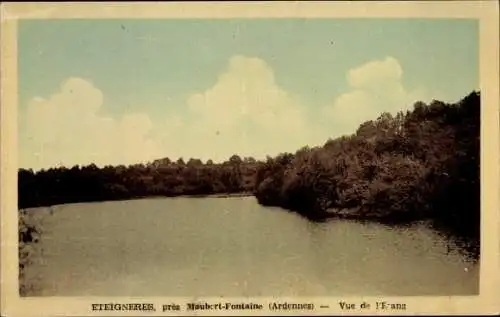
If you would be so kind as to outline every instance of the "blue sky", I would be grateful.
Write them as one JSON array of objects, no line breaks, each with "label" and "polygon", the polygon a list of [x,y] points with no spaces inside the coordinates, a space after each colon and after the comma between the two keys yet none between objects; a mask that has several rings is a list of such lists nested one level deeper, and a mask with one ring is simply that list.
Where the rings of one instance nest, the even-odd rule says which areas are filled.
[{"label": "blue sky", "polygon": [[234,153],[259,157],[297,149],[305,145],[320,145],[329,138],[352,132],[365,120],[375,118],[383,111],[393,112],[410,108],[414,101],[438,99],[454,102],[479,86],[479,58],[478,21],[462,19],[311,19],[143,20],[117,19],[103,20],[83,19],[79,20],[26,20],[19,23],[18,42],[20,167],[38,167],[95,163],[99,165],[144,162],[163,156],[222,160]]}]

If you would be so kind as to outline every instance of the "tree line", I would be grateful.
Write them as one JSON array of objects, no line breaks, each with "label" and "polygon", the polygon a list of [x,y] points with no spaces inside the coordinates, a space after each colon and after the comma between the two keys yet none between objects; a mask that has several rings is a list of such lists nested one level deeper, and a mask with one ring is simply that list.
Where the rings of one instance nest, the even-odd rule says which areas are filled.
[{"label": "tree line", "polygon": [[234,154],[229,160],[217,164],[209,160],[205,163],[198,159],[190,159],[187,163],[181,158],[174,162],[167,158],[160,159],[147,164],[138,164],[127,166],[107,166],[100,168],[93,164],[81,167],[77,166],[69,168],[64,167],[52,168],[35,172],[30,169],[20,169],[18,175],[18,200],[19,208],[46,206],[66,203],[129,199],[156,196],[202,195],[242,193],[243,192],[252,193],[255,183],[255,178],[258,162],[252,157],[242,158]]}]

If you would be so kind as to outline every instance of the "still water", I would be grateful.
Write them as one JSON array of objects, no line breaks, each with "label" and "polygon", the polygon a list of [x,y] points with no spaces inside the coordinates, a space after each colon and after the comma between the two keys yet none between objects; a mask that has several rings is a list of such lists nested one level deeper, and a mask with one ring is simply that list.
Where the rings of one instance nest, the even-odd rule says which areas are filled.
[{"label": "still water", "polygon": [[[37,285],[34,295],[43,296],[272,296],[425,295],[456,295],[477,294],[479,286],[479,266],[459,253],[453,243],[422,223],[405,228],[394,228],[378,224],[339,220],[334,220],[323,223],[313,223],[295,214],[280,209],[259,206],[254,197],[209,198],[181,198],[174,198],[63,205],[52,207],[52,212],[43,218],[43,237],[38,246],[41,252],[34,264],[28,268],[27,274]],[[39,208],[29,212],[47,212],[48,208]]]}]

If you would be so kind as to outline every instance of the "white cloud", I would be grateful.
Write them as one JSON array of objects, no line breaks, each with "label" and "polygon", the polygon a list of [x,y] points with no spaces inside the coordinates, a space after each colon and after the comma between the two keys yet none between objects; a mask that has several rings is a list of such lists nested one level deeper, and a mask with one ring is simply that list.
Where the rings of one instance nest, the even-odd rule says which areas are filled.
[{"label": "white cloud", "polygon": [[368,62],[347,72],[347,81],[352,88],[336,98],[333,105],[326,107],[325,112],[332,116],[341,133],[353,133],[360,124],[368,120],[376,119],[383,112],[395,113],[401,110],[411,109],[415,101],[420,100],[426,101],[426,93],[422,90],[408,91],[403,85],[401,79],[402,79],[403,71],[399,61],[393,57],[387,57],[382,60],[376,60]]},{"label": "white cloud", "polygon": [[184,157],[200,157],[204,159],[225,160],[235,153],[244,156],[265,157],[266,154],[275,154],[285,151],[293,151],[307,143],[313,132],[305,116],[305,109],[295,97],[280,87],[276,82],[272,68],[263,60],[255,57],[233,56],[230,60],[225,70],[220,74],[216,83],[210,88],[193,94],[187,101],[189,116],[182,119],[170,117],[166,125],[172,127],[166,134],[174,137],[165,139],[165,147]]},{"label": "white cloud", "polygon": [[47,98],[37,97],[32,99],[26,111],[23,124],[25,129],[21,141],[21,166],[28,166],[36,169],[59,165],[70,166],[77,164],[83,165],[94,163],[98,165],[113,164],[128,164],[148,160],[159,154],[157,144],[147,136],[152,128],[150,118],[144,114],[129,114],[117,120],[113,118],[103,117],[98,112],[103,103],[103,93],[91,83],[81,78],[69,78],[60,86],[60,91]]},{"label": "white cloud", "polygon": [[392,57],[387,57],[383,60],[377,60],[368,62],[356,68],[349,70],[347,76],[348,83],[354,88],[369,88],[378,86],[380,84],[385,85],[391,83],[399,82],[402,76],[402,69],[398,61]]},{"label": "white cloud", "polygon": [[303,123],[298,103],[286,92],[276,85],[272,69],[261,59],[242,56],[235,56],[230,59],[228,69],[220,75],[217,83],[211,88],[203,92],[195,94],[189,98],[188,104],[193,113],[204,119],[209,119],[213,126],[224,128],[241,124],[240,120],[249,119],[260,127],[268,127],[277,125],[281,128],[288,129],[300,128]]}]

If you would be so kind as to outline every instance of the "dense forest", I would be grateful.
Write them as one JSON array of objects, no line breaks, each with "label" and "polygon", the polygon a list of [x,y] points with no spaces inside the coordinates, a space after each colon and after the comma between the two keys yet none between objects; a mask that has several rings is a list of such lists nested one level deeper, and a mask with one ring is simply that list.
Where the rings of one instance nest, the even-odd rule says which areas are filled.
[{"label": "dense forest", "polygon": [[279,206],[293,210],[311,219],[323,219],[327,217],[348,217],[358,219],[369,219],[391,223],[407,223],[415,220],[432,219],[435,226],[474,242],[472,247],[478,247],[480,230],[480,92],[473,92],[455,104],[434,101],[428,105],[421,102],[416,103],[413,110],[396,114],[383,113],[378,119],[361,124],[354,134],[330,140],[322,147],[300,149],[294,154],[283,154],[266,162],[257,172],[255,195],[261,204]]},{"label": "dense forest", "polygon": [[480,92],[473,92],[453,105],[434,100],[428,105],[418,101],[410,112],[393,114],[383,113],[377,119],[361,124],[354,134],[329,140],[321,147],[305,147],[294,153],[285,153],[260,161],[235,155],[223,163],[203,162],[197,159],[171,161],[167,158],[144,164],[99,168],[95,165],[53,168],[36,172],[24,169],[19,169],[19,208],[78,202],[126,199],[153,196],[204,195],[212,194],[253,193],[260,204],[282,207],[314,220],[320,220],[332,217],[346,217],[394,223],[406,223],[416,220],[431,219],[437,227],[478,242],[480,233],[480,182],[479,178],[480,146]]}]

